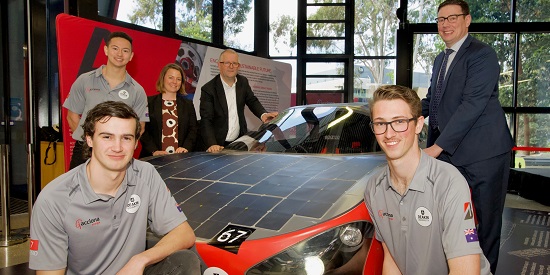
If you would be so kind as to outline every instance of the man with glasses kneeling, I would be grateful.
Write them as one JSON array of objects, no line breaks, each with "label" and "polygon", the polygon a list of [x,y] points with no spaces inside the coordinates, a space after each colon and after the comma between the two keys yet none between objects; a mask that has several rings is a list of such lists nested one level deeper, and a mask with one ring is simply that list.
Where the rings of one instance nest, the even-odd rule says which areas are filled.
[{"label": "man with glasses kneeling", "polygon": [[276,112],[267,112],[253,92],[246,77],[239,75],[238,73],[240,66],[238,54],[234,50],[228,49],[219,54],[218,67],[221,72],[201,88],[200,107],[200,132],[204,145],[208,152],[217,152],[223,149],[227,145],[248,131],[244,112],[245,104],[249,108],[251,112],[265,123],[271,120],[279,114]]},{"label": "man with glasses kneeling", "polygon": [[381,148],[385,153],[388,165],[369,178],[365,193],[365,200],[367,208],[375,226],[376,237],[382,244],[384,255],[383,274],[490,274],[489,264],[479,245],[473,215],[469,189],[466,181],[457,169],[449,164],[429,156],[419,148],[419,135],[424,124],[420,100],[416,92],[407,87],[395,86],[381,86],[375,91],[370,105],[372,122],[371,127]]}]

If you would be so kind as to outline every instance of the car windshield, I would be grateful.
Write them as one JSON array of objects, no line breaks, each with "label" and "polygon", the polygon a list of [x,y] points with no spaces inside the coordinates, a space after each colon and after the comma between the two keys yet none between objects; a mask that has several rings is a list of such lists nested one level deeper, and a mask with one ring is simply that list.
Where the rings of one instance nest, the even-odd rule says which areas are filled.
[{"label": "car windshield", "polygon": [[309,105],[290,108],[282,112],[272,121],[263,125],[256,131],[249,132],[226,147],[226,149],[250,151],[296,153],[316,153],[339,154],[361,153],[381,151],[369,126],[370,116],[368,108],[364,105],[339,105]]}]

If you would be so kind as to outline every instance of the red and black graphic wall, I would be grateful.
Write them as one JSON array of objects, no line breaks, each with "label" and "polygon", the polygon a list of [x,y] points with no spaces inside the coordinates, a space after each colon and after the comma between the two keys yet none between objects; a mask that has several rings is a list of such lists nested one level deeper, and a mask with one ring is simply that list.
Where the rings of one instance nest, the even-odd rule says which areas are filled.
[{"label": "red and black graphic wall", "polygon": [[[156,93],[155,84],[162,67],[168,63],[176,62],[181,65],[185,75],[185,90],[191,100],[197,94],[194,102],[196,109],[201,86],[219,73],[217,66],[217,58],[223,49],[183,41],[94,21],[61,13],[56,20],[59,72],[60,106],[65,101],[76,78],[81,74],[95,69],[106,63],[107,59],[104,52],[105,41],[112,31],[124,31],[132,37],[134,57],[127,65],[127,70],[132,77],[143,86],[148,96]],[[269,111],[280,111],[289,107],[291,95],[291,79],[292,69],[289,64],[240,53],[240,61],[242,65],[239,73],[247,77],[256,96]],[[72,138],[66,118],[67,112],[66,108],[61,108],[63,137],[64,143],[65,169],[68,170],[72,150],[75,142]],[[250,113],[250,117],[257,122],[262,122]],[[252,127],[253,122],[247,124]],[[139,154],[139,149],[134,156]]]}]

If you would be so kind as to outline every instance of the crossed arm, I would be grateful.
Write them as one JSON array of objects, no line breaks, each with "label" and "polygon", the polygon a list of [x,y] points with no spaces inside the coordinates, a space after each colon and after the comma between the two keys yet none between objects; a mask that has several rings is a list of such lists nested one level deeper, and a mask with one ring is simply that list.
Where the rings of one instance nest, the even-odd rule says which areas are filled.
[{"label": "crossed arm", "polygon": [[179,250],[190,248],[195,244],[195,237],[194,232],[186,220],[186,222],[184,222],[164,236],[155,246],[143,252],[132,257],[130,260],[117,274],[142,274],[145,268],[150,265],[154,264],[166,258],[166,257]]},{"label": "crossed arm", "polygon": [[[472,254],[449,259],[447,260],[449,268],[449,275],[479,275],[481,270],[480,263],[480,254]],[[385,243],[382,243],[384,253],[383,270],[382,275],[400,275],[402,274],[389,251]]]},{"label": "crossed arm", "polygon": [[[176,251],[192,247],[195,243],[195,237],[193,229],[189,225],[187,220],[175,228],[167,234],[153,247],[143,252],[132,257],[130,260],[117,274],[142,274],[145,268],[162,260]],[[65,274],[66,269],[61,269],[59,270],[37,270],[36,275],[61,275]]]},{"label": "crossed arm", "polygon": [[[458,275],[462,274],[467,275],[475,275],[480,274],[481,270],[481,264],[479,254],[471,254],[446,260],[449,265],[449,275]],[[382,275],[401,275],[401,272],[397,266],[385,243],[382,243],[382,247],[384,250],[384,262],[382,266]]]}]

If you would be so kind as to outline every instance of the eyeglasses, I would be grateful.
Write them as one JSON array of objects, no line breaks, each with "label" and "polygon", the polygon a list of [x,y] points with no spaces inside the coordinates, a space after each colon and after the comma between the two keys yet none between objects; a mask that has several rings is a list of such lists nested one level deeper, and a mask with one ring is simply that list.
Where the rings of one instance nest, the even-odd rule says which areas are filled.
[{"label": "eyeglasses", "polygon": [[383,134],[387,131],[388,125],[391,125],[391,128],[396,132],[403,132],[407,131],[409,126],[409,122],[412,121],[416,120],[418,118],[412,117],[414,118],[406,119],[398,119],[393,121],[387,122],[370,122],[371,130],[372,130],[374,134],[379,135]]},{"label": "eyeglasses", "polygon": [[220,62],[218,63],[222,64],[226,67],[239,67],[240,65],[240,63],[236,62]]},{"label": "eyeglasses", "polygon": [[437,24],[443,24],[446,19],[449,23],[453,23],[457,21],[459,15],[460,16],[465,16],[469,14],[453,14],[455,15],[450,15],[446,17],[437,17],[435,20]]}]

